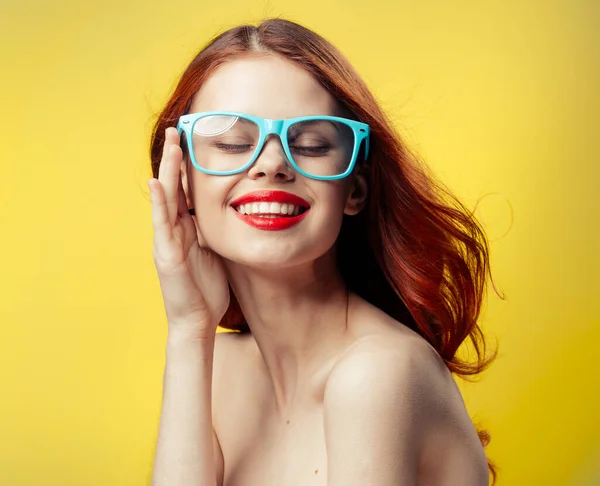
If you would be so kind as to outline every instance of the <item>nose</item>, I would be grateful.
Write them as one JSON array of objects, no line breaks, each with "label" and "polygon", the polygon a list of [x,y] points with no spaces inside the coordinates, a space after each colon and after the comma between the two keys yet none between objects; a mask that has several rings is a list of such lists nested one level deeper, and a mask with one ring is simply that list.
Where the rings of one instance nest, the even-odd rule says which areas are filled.
[{"label": "nose", "polygon": [[256,160],[249,170],[248,175],[250,178],[255,179],[266,177],[269,182],[286,182],[295,179],[295,172],[288,160],[283,149],[281,141],[277,135],[271,134],[267,138]]}]

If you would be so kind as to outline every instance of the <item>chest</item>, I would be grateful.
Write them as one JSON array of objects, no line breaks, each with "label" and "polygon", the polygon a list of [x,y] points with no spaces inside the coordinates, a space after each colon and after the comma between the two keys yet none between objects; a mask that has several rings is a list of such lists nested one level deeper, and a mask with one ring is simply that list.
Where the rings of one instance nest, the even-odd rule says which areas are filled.
[{"label": "chest", "polygon": [[224,486],[325,486],[327,477],[327,460],[322,411],[322,407],[311,407],[289,417],[281,417],[276,414],[267,414],[260,410],[246,410],[244,420],[232,424],[221,431],[220,440],[225,463]]}]

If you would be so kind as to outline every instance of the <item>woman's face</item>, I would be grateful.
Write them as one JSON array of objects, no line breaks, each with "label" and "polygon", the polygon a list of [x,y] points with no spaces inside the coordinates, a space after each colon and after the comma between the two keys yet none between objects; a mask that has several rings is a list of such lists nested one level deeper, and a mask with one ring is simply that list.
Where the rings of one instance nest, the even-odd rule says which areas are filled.
[{"label": "woman's face", "polygon": [[[339,233],[344,214],[356,214],[362,207],[366,194],[366,183],[363,177],[355,174],[341,180],[323,181],[307,178],[295,171],[287,160],[279,137],[270,135],[255,162],[246,172],[227,176],[208,175],[195,169],[187,159],[184,165],[184,187],[191,187],[189,204],[194,206],[199,228],[205,241],[212,250],[226,259],[245,265],[265,269],[285,268],[315,261],[331,249]],[[225,63],[212,74],[194,98],[189,112],[226,111],[272,119],[282,119],[311,115],[345,116],[335,99],[306,71],[277,55],[263,54],[243,57]],[[250,218],[240,217],[245,208],[235,203],[240,197],[257,193],[269,204],[278,200],[268,195],[268,191],[284,191],[284,199],[298,196],[309,205],[300,221],[282,229],[273,229],[273,224],[250,223]]]}]

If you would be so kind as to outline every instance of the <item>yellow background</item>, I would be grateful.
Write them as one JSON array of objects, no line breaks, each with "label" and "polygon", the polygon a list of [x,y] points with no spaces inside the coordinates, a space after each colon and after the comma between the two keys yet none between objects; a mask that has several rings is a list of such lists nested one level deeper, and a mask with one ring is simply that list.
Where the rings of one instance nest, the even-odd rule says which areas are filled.
[{"label": "yellow background", "polygon": [[600,398],[597,361],[600,338],[599,246],[600,2],[593,0],[475,2],[458,0],[380,2],[348,0],[177,2],[142,0],[99,2],[9,0],[0,3],[0,482],[6,486],[141,485],[148,484],[159,413],[166,331],[163,310],[151,256],[150,207],[145,183],[149,174],[147,148],[153,113],[159,110],[187,61],[216,32],[239,23],[279,14],[305,24],[331,40],[348,55],[412,145],[471,208],[481,199],[478,211],[492,239],[492,263],[497,285],[508,297],[503,302],[492,293],[482,321],[487,332],[500,343],[500,358],[477,385],[461,385],[470,411],[493,434],[489,453],[500,467],[500,486],[600,485]]}]

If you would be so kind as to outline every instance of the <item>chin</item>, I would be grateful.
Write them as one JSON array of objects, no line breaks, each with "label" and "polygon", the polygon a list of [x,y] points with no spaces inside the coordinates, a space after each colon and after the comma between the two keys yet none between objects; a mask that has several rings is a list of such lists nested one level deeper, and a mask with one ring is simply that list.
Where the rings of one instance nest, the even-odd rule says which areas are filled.
[{"label": "chin", "polygon": [[285,271],[304,266],[312,266],[319,260],[323,259],[332,249],[334,242],[329,245],[325,245],[321,242],[317,245],[299,241],[283,244],[283,242],[272,241],[268,242],[247,244],[242,248],[231,248],[225,249],[221,256],[233,264],[241,265],[258,271],[273,272]]}]

